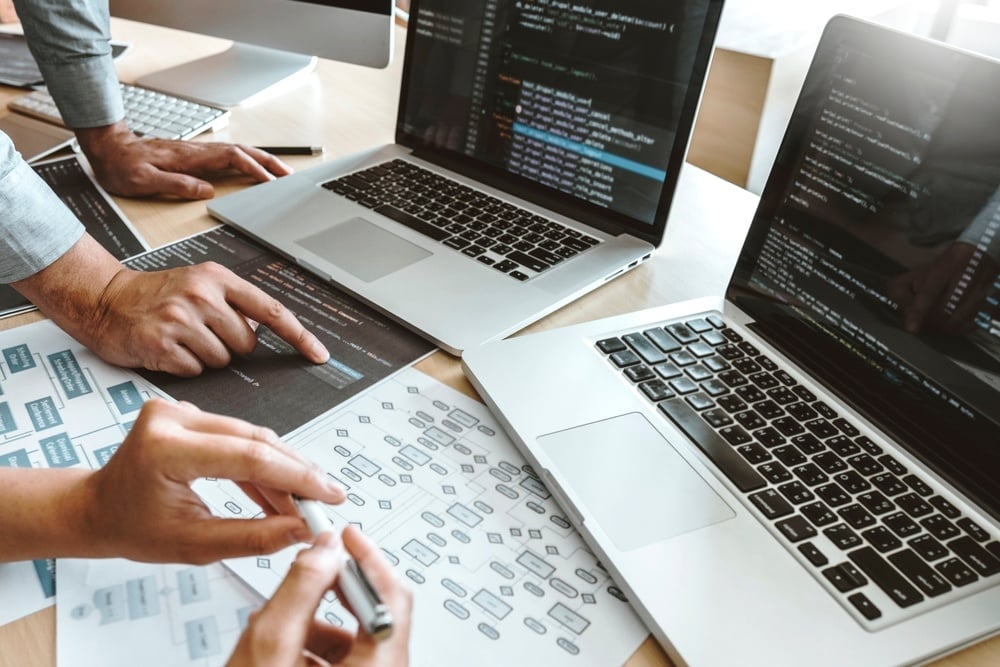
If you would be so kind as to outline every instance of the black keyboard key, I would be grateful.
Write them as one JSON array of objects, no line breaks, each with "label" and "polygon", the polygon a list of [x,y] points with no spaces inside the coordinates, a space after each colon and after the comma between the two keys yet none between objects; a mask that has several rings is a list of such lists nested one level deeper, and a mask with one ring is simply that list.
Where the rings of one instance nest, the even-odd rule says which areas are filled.
[{"label": "black keyboard key", "polygon": [[743,374],[750,375],[756,373],[763,369],[752,359],[745,357],[733,361],[732,366]]},{"label": "black keyboard key", "polygon": [[871,488],[870,483],[853,470],[848,470],[834,476],[834,480],[844,488],[849,494],[856,495],[865,491]]},{"label": "black keyboard key", "polygon": [[731,388],[740,387],[747,384],[748,382],[747,378],[736,370],[729,370],[719,373],[718,378],[720,380],[727,386]]},{"label": "black keyboard key", "polygon": [[753,442],[737,447],[737,452],[747,460],[750,464],[755,465],[770,460],[772,457],[768,451],[755,442]]},{"label": "black keyboard key", "polygon": [[933,513],[933,508],[919,496],[913,493],[908,493],[895,498],[896,503],[901,509],[912,517],[917,518]]},{"label": "black keyboard key", "polygon": [[900,607],[905,608],[921,602],[925,597],[915,588],[893,567],[871,547],[863,547],[847,554],[849,558],[884,592]]},{"label": "black keyboard key", "polygon": [[[735,345],[729,344],[731,345],[724,345],[717,348],[716,351],[721,357],[731,362],[746,355]],[[733,330],[726,330],[727,333]]]},{"label": "black keyboard key", "polygon": [[698,335],[685,324],[680,322],[669,324],[664,328],[679,342],[686,345],[687,344],[692,343],[698,340]]},{"label": "black keyboard key", "polygon": [[748,496],[751,501],[767,519],[774,520],[792,514],[794,509],[783,496],[773,489],[768,488],[757,493],[752,494]]},{"label": "black keyboard key", "polygon": [[732,418],[724,411],[718,408],[714,408],[701,413],[703,418],[712,426],[717,429],[732,424],[733,422]]},{"label": "black keyboard key", "polygon": [[[859,454],[861,450],[853,441],[845,437],[840,435],[827,439],[825,444],[840,456],[845,458]],[[822,438],[824,436],[818,435]]]},{"label": "black keyboard key", "polygon": [[846,462],[850,465],[862,475],[868,477],[884,470],[883,466],[868,454],[863,452],[847,458]]},{"label": "black keyboard key", "polygon": [[855,438],[855,443],[871,455],[874,456],[879,456],[883,454],[883,449],[868,437],[863,435],[862,435]]},{"label": "black keyboard key", "polygon": [[965,536],[948,543],[948,547],[956,554],[978,574],[984,577],[992,576],[1000,571],[1000,557],[992,553],[976,542],[971,537]]},{"label": "black keyboard key", "polygon": [[[698,364],[685,368],[685,372],[692,381],[701,382],[712,377],[712,373],[710,371],[700,364]],[[720,387],[723,392],[727,390],[724,385],[715,381]]]},{"label": "black keyboard key", "polygon": [[906,491],[907,487],[893,474],[886,472],[874,476],[870,480],[875,487],[884,494],[889,497],[897,495]]},{"label": "black keyboard key", "polygon": [[808,459],[793,445],[784,445],[773,450],[774,456],[786,466],[791,467],[805,463]]},{"label": "black keyboard key", "polygon": [[655,377],[655,373],[645,365],[636,365],[626,368],[624,373],[628,379],[635,383],[637,383],[652,379]]},{"label": "black keyboard key", "polygon": [[717,403],[730,414],[744,410],[747,408],[747,404],[737,396],[733,394],[730,394],[717,399]]},{"label": "black keyboard key", "polygon": [[814,486],[828,482],[829,478],[827,474],[822,471],[819,467],[812,463],[806,463],[796,467],[792,471],[802,482],[808,486]]},{"label": "black keyboard key", "polygon": [[756,387],[751,385],[737,388],[735,392],[738,396],[747,402],[752,404],[765,399],[767,397]]},{"label": "black keyboard key", "polygon": [[911,474],[903,477],[903,481],[913,490],[920,495],[926,497],[933,494],[933,490],[921,479],[915,475]]},{"label": "black keyboard key", "polygon": [[757,363],[758,363],[766,370],[772,372],[778,370],[778,367],[776,363],[770,359],[762,355],[756,358]]},{"label": "black keyboard key", "polygon": [[888,560],[899,569],[924,593],[930,597],[935,597],[950,591],[952,587],[945,578],[919,558],[914,552],[905,549],[889,556]]},{"label": "black keyboard key", "polygon": [[[716,464],[723,473],[740,491],[747,492],[758,489],[766,485],[764,478],[738,454],[693,410],[683,400],[671,399],[659,403],[658,407],[667,416]],[[749,436],[744,433],[749,441]]]},{"label": "black keyboard key", "polygon": [[821,416],[829,420],[834,419],[838,417],[837,413],[827,404],[822,401],[815,401],[812,406]]},{"label": "black keyboard key", "polygon": [[797,548],[813,566],[818,567],[824,566],[829,562],[827,558],[820,549],[810,542],[801,543]]},{"label": "black keyboard key", "polygon": [[956,519],[961,516],[961,512],[954,505],[944,498],[940,496],[933,496],[928,499],[928,502],[945,516],[950,519]]},{"label": "black keyboard key", "polygon": [[793,393],[787,388],[783,386],[767,390],[767,395],[778,404],[783,406],[792,404],[798,400],[794,393]]},{"label": "black keyboard key", "polygon": [[820,418],[804,423],[808,430],[820,439],[825,439],[837,435],[838,431],[830,422],[823,418]]},{"label": "black keyboard key", "polygon": [[809,403],[816,401],[816,396],[809,390],[805,387],[801,385],[797,385],[792,387],[792,391],[803,401]]},{"label": "black keyboard key", "polygon": [[815,419],[819,416],[809,405],[803,402],[797,402],[787,406],[786,411],[801,422],[805,422]]},{"label": "black keyboard key", "polygon": [[719,432],[725,440],[735,447],[751,441],[752,437],[738,425],[735,425],[719,429]]},{"label": "black keyboard key", "polygon": [[710,315],[705,318],[714,328],[719,329],[723,329],[727,328],[725,323],[723,319],[717,315]]},{"label": "black keyboard key", "polygon": [[768,426],[757,430],[753,434],[756,440],[766,447],[771,448],[783,445],[786,441],[784,437],[773,428]]},{"label": "black keyboard key", "polygon": [[862,593],[858,592],[848,597],[848,600],[867,620],[872,621],[881,617],[881,611]]},{"label": "black keyboard key", "polygon": [[706,344],[700,341],[698,341],[689,345],[687,349],[691,354],[700,359],[714,355],[714,350]]},{"label": "black keyboard key", "polygon": [[778,529],[790,542],[795,543],[799,542],[805,539],[810,539],[817,535],[816,529],[801,516],[795,515],[779,521],[775,524]]},{"label": "black keyboard key", "polygon": [[696,410],[701,411],[716,406],[713,400],[701,392],[698,392],[687,396],[685,400]]},{"label": "black keyboard key", "polygon": [[710,379],[701,383],[702,390],[707,394],[714,397],[719,397],[728,392],[728,389],[721,383],[714,379]]},{"label": "black keyboard key", "polygon": [[813,458],[813,462],[829,474],[833,474],[847,470],[847,465],[837,455],[832,452],[826,451],[817,455]]},{"label": "black keyboard key", "polygon": [[777,462],[771,461],[758,466],[757,470],[772,484],[778,484],[792,479],[791,473]]},{"label": "black keyboard key", "polygon": [[987,551],[999,560],[1000,560],[1000,542],[993,541],[995,542],[986,543],[985,547]]},{"label": "black keyboard key", "polygon": [[792,438],[792,443],[796,445],[804,454],[811,456],[824,450],[824,445],[815,436],[810,433],[804,433]]},{"label": "black keyboard key", "polygon": [[506,255],[508,259],[537,272],[542,272],[549,268],[550,264],[521,251],[516,250]]},{"label": "black keyboard key", "polygon": [[812,500],[816,497],[809,489],[797,481],[789,481],[777,487],[780,492],[793,504],[798,505]]},{"label": "black keyboard key", "polygon": [[876,522],[875,518],[865,509],[857,503],[855,503],[838,510],[838,514],[848,525],[857,530],[874,525]]},{"label": "black keyboard key", "polygon": [[747,411],[735,414],[733,416],[736,421],[747,430],[752,430],[766,426],[766,422],[762,417],[752,410],[747,410]]},{"label": "black keyboard key", "polygon": [[791,417],[786,416],[773,421],[773,426],[785,436],[792,437],[803,433],[805,429],[798,421]]},{"label": "black keyboard key", "polygon": [[980,578],[974,572],[958,558],[951,558],[936,564],[935,568],[952,584],[957,587],[964,586],[973,583]]},{"label": "black keyboard key", "polygon": [[867,580],[860,574],[854,566],[849,563],[842,563],[842,564],[828,568],[822,571],[823,575],[830,581],[839,592],[846,592],[860,587],[867,584]]},{"label": "black keyboard key", "polygon": [[676,365],[682,367],[691,365],[697,362],[696,358],[685,350],[676,352],[669,355],[670,360]]},{"label": "black keyboard key", "polygon": [[884,526],[876,526],[860,533],[875,549],[881,553],[892,551],[902,547],[902,541]]},{"label": "black keyboard key", "polygon": [[849,527],[845,524],[841,523],[825,529],[822,533],[841,550],[846,550],[862,544],[861,538]]},{"label": "black keyboard key", "polygon": [[622,340],[637,354],[648,364],[655,365],[666,361],[666,357],[663,352],[656,348],[646,337],[639,333],[632,333],[622,336]]},{"label": "black keyboard key", "polygon": [[698,386],[696,384],[686,377],[680,377],[669,381],[668,384],[678,394],[688,394],[698,390]]},{"label": "black keyboard key", "polygon": [[[749,380],[760,389],[765,390],[778,386],[778,383],[771,374],[765,371],[751,374],[749,376]],[[741,368],[737,367],[744,372],[748,372]]]},{"label": "black keyboard key", "polygon": [[769,420],[773,420],[785,414],[783,409],[771,400],[764,400],[754,405],[754,409],[762,418]]},{"label": "black keyboard key", "polygon": [[818,527],[829,525],[838,521],[836,516],[823,502],[812,502],[801,506],[799,509],[800,513],[804,516],[814,525]]},{"label": "black keyboard key", "polygon": [[610,354],[621,351],[626,349],[626,344],[618,338],[609,338],[598,341],[596,344],[599,349],[606,354]]},{"label": "black keyboard key", "polygon": [[877,516],[887,513],[895,509],[894,504],[878,491],[870,491],[857,495],[858,502],[870,512]]},{"label": "black keyboard key", "polygon": [[620,368],[622,368],[639,363],[640,361],[639,357],[629,350],[626,350],[614,353],[609,357],[614,364]]},{"label": "black keyboard key", "polygon": [[[519,268],[518,264],[508,259],[505,259],[495,264],[491,267],[503,273],[510,273]],[[454,239],[449,239],[449,241],[444,242],[447,244]]]},{"label": "black keyboard key", "polygon": [[931,535],[923,534],[910,540],[907,544],[912,549],[926,561],[931,562],[943,558],[949,554],[948,549]]},{"label": "black keyboard key", "polygon": [[937,539],[942,541],[946,541],[960,536],[961,532],[956,525],[940,514],[935,514],[918,522],[932,535]]},{"label": "black keyboard key", "polygon": [[860,431],[852,424],[844,418],[839,417],[831,421],[843,434],[852,437],[856,437],[860,435]]},{"label": "black keyboard key", "polygon": [[640,385],[640,389],[651,401],[656,402],[670,398],[674,398],[674,394],[665,383],[660,380],[651,380]]},{"label": "black keyboard key", "polygon": [[[454,236],[444,241],[444,245],[445,245],[454,249],[461,249],[472,244],[471,242],[458,236]],[[511,268],[516,268],[517,264],[511,263]]]},{"label": "black keyboard key", "polygon": [[915,535],[921,531],[920,526],[913,521],[910,517],[900,511],[893,514],[885,516],[882,520],[895,534],[901,538],[906,538]]},{"label": "black keyboard key", "polygon": [[798,384],[796,380],[789,374],[783,370],[777,370],[774,374],[777,379],[783,384],[790,387]]},{"label": "black keyboard key", "polygon": [[667,380],[682,376],[682,371],[672,364],[668,362],[654,366],[654,369],[661,378]]},{"label": "black keyboard key", "polygon": [[990,539],[990,535],[977,524],[967,517],[964,517],[957,520],[956,524],[972,538],[979,542],[984,542]]},{"label": "black keyboard key", "polygon": [[694,318],[696,319],[687,320],[686,323],[688,327],[697,333],[702,334],[711,330],[712,326],[703,318]]},{"label": "black keyboard key", "polygon": [[879,462],[883,464],[889,471],[898,476],[902,476],[907,474],[907,469],[888,453],[878,458]]},{"label": "black keyboard key", "polygon": [[701,337],[704,342],[709,345],[715,347],[726,343],[726,339],[719,331],[708,331],[710,332],[703,333]]},{"label": "black keyboard key", "polygon": [[719,357],[713,356],[702,360],[702,363],[714,373],[718,373],[729,368],[729,364]]},{"label": "black keyboard key", "polygon": [[845,493],[843,489],[838,485],[834,483],[830,483],[816,488],[815,491],[820,498],[830,506],[837,507],[850,503],[851,497]]},{"label": "black keyboard key", "polygon": [[409,228],[433,239],[438,241],[442,241],[450,236],[448,232],[434,225],[430,224],[407,212],[392,206],[386,205],[375,207],[376,212],[404,225]]}]

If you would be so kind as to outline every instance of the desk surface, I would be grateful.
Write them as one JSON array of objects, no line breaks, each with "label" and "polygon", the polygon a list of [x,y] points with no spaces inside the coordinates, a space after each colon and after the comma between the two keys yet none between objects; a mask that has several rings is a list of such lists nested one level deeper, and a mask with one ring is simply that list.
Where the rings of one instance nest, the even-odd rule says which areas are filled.
[{"label": "desk surface", "polygon": [[[683,174],[664,244],[649,262],[532,326],[529,331],[556,327],[683,299],[722,293],[756,203],[756,197],[688,164]],[[316,71],[282,93],[249,107],[234,109],[230,126],[217,134],[200,138],[264,145],[325,145],[325,157],[286,158],[293,167],[302,168],[376,144],[392,142],[401,69],[401,56],[388,70],[373,70],[321,60]],[[128,82],[147,72],[222,50],[229,42],[121,21],[113,22],[113,37],[133,42],[133,50],[118,63],[120,78]],[[160,245],[214,226],[202,202],[176,203],[119,199],[120,206],[152,246]],[[0,628],[0,667],[55,666],[55,613],[51,608]],[[995,638],[938,662],[936,667],[983,667],[1000,664],[1000,638]],[[456,359],[439,351],[418,366],[421,370],[475,397]],[[648,639],[627,663],[627,667],[647,667],[672,665],[653,639]],[[245,179],[233,178],[216,182],[218,195],[246,186]],[[37,313],[0,321],[1,330],[39,319]],[[18,91],[0,88],[0,109]]]}]

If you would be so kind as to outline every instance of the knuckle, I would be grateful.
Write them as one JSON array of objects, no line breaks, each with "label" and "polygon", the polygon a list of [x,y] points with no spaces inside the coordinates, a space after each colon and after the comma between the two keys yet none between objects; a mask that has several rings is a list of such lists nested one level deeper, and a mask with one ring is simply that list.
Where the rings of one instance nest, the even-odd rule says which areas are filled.
[{"label": "knuckle", "polygon": [[244,458],[252,474],[265,469],[274,462],[274,451],[269,445],[255,441],[250,441],[245,444]]}]

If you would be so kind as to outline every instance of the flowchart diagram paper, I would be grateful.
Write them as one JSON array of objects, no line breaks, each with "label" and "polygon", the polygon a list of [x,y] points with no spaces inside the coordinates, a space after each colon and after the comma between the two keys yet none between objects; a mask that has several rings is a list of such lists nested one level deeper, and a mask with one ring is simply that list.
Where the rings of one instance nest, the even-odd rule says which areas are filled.
[{"label": "flowchart diagram paper", "polygon": [[[543,664],[553,667],[564,665],[621,665],[638,647],[648,633],[545,488],[483,405],[411,368],[385,381],[285,438],[290,444],[337,479],[349,492],[344,505],[325,508],[335,525],[357,524],[378,543],[415,593],[410,661],[415,665],[468,665],[473,654],[477,665]],[[271,556],[228,561],[231,568],[263,595],[269,596],[279,584],[297,550],[292,547]],[[234,484],[205,481],[195,486],[203,498],[222,516],[244,516],[258,511]],[[319,615],[336,624],[354,625],[331,593],[322,604]]]},{"label": "flowchart diagram paper", "polygon": [[[101,467],[115,452],[129,430],[143,402],[158,392],[132,372],[106,364],[49,321],[42,321],[0,333],[0,466],[26,468]],[[54,561],[49,560],[0,564],[0,590],[3,594],[0,616],[1,625],[53,604],[55,599]]]},{"label": "flowchart diagram paper", "polygon": [[121,559],[87,560],[59,559],[57,571],[58,593],[57,618],[57,664],[61,667],[101,667],[142,663],[146,667],[175,667],[186,665],[201,667],[219,667],[225,664],[245,627],[250,613],[261,605],[262,599],[220,563],[203,567],[187,565],[138,563]]}]

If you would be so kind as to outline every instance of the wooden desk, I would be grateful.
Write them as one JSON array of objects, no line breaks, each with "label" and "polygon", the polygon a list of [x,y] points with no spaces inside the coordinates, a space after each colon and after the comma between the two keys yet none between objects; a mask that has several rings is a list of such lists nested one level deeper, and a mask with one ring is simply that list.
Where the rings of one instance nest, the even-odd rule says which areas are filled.
[{"label": "wooden desk", "polygon": [[[528,329],[539,330],[621,313],[670,301],[722,293],[756,203],[756,197],[689,164],[683,173],[665,243],[648,263],[551,315]],[[324,61],[299,85],[251,107],[234,109],[231,125],[216,136],[201,137],[254,144],[324,144],[326,156],[287,158],[298,169],[381,142],[392,142],[401,69],[401,57],[388,70],[380,71]],[[133,42],[133,50],[118,65],[122,80],[129,81],[144,73],[223,49],[228,42],[116,20],[113,24],[113,37]],[[152,245],[160,245],[214,226],[203,202],[173,203],[119,199],[122,209]],[[0,628],[0,667],[55,666],[55,613],[51,608]],[[456,359],[440,352],[420,363],[419,369],[475,397]],[[983,667],[1000,664],[1000,637],[938,663],[938,667]],[[627,667],[664,667],[672,664],[651,638],[626,662]],[[245,185],[244,178],[216,182],[219,195]],[[0,330],[39,319],[35,313],[0,322]],[[17,92],[0,88],[0,106]]]}]

